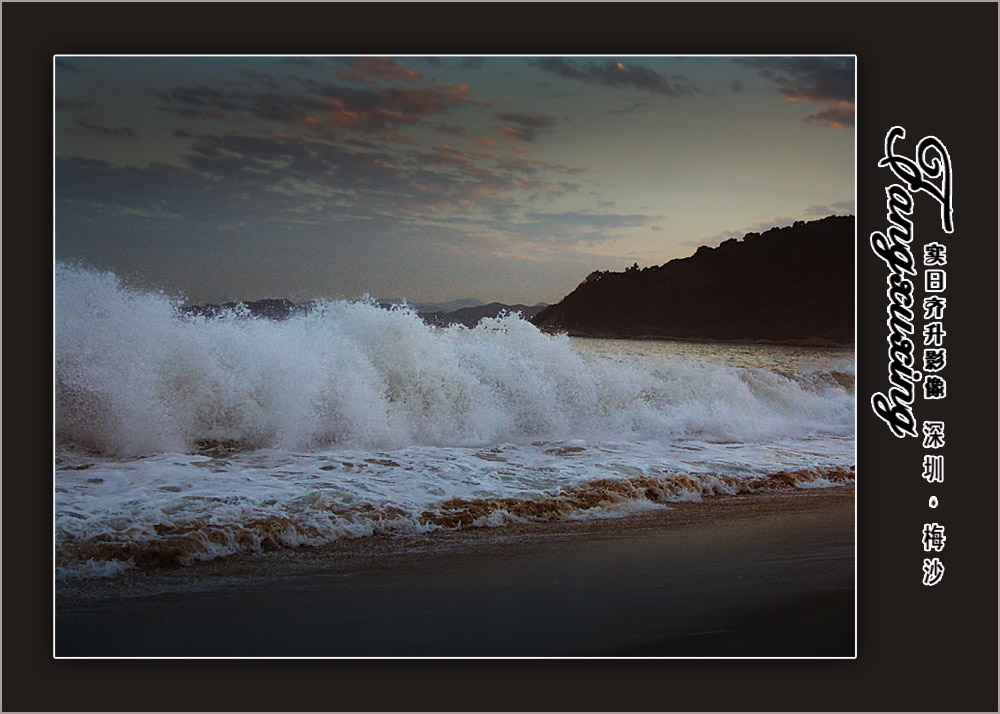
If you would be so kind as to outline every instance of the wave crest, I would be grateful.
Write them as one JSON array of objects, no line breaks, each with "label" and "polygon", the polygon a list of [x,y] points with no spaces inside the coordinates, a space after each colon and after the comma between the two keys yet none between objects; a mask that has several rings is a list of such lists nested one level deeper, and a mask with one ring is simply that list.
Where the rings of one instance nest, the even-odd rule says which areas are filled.
[{"label": "wave crest", "polygon": [[484,320],[475,328],[432,328],[409,308],[382,309],[369,302],[325,302],[279,323],[230,312],[218,318],[185,315],[166,295],[130,290],[115,275],[60,263],[56,272],[56,417],[59,442],[124,456],[199,449],[199,445],[228,444],[244,449],[265,448],[308,449],[335,445],[385,449],[414,445],[480,445],[540,438],[557,439],[607,436],[750,438],[833,430],[848,433],[853,426],[853,383],[832,373],[787,374],[709,364],[635,358],[616,361],[582,356],[565,336],[546,335],[516,315]]}]

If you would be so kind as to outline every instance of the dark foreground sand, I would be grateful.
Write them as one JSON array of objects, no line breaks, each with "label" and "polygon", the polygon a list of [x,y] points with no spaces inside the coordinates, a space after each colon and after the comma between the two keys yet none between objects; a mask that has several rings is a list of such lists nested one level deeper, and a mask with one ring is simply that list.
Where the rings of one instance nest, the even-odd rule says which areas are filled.
[{"label": "dark foreground sand", "polygon": [[229,559],[178,569],[57,587],[56,656],[792,656],[854,656],[854,486],[829,489],[718,498],[699,504],[675,504],[670,510],[618,519],[441,533],[410,539],[370,538],[332,546]]}]

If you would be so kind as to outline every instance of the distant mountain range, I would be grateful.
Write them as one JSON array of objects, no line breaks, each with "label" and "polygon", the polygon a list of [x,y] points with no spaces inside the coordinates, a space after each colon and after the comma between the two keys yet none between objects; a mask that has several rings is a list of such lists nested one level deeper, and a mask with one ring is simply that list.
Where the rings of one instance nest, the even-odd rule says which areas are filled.
[{"label": "distant mountain range", "polygon": [[826,345],[854,344],[854,286],[855,217],[833,216],[812,222],[798,221],[792,226],[727,240],[716,248],[702,246],[690,257],[673,260],[661,266],[639,269],[637,265],[623,272],[595,271],[561,301],[540,311],[532,321],[540,328],[582,336],[671,338]]},{"label": "distant mountain range", "polygon": [[442,312],[446,313],[455,311],[460,309],[481,306],[486,304],[479,300],[471,298],[440,302],[417,303],[412,306],[419,312],[428,313]]},{"label": "distant mountain range", "polygon": [[[503,313],[518,312],[526,319],[531,319],[546,306],[545,302],[530,306],[521,304],[509,305],[497,302],[486,304],[474,299],[465,299],[439,303],[422,303],[412,306],[426,323],[436,326],[445,326],[457,324],[473,327],[483,318],[494,318]],[[287,299],[263,299],[254,301],[195,305],[184,308],[184,314],[216,317],[238,308],[246,311],[247,316],[265,318],[273,320],[283,320],[297,313],[308,312],[318,301],[310,301],[297,304]],[[397,299],[383,299],[374,301],[380,306],[387,309],[405,302]]]}]

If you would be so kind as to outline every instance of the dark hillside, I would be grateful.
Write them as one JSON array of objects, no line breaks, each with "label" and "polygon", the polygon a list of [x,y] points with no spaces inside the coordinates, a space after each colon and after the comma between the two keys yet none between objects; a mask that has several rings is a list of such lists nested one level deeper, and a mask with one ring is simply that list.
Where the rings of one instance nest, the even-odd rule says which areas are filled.
[{"label": "dark hillside", "polygon": [[747,235],[742,240],[730,239],[714,249],[704,245],[688,258],[676,259],[656,268],[630,269],[621,273],[596,271],[561,301],[540,312],[532,321],[540,327],[582,335],[618,337],[642,337],[854,344],[854,263],[855,217],[832,216],[824,219]]}]

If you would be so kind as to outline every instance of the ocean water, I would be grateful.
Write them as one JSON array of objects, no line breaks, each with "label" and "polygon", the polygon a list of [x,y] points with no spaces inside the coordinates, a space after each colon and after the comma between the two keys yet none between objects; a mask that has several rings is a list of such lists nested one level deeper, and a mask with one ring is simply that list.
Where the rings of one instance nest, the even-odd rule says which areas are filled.
[{"label": "ocean water", "polygon": [[129,569],[183,564],[235,554],[316,545],[377,534],[408,535],[444,528],[476,528],[554,519],[611,518],[689,500],[711,505],[712,496],[767,490],[834,487],[854,479],[854,363],[852,350],[766,346],[578,339],[545,334],[513,314],[474,327],[429,328],[408,308],[384,310],[369,302],[328,302],[279,323],[234,311],[218,318],[184,316],[170,296],[131,289],[113,274],[61,263],[56,270],[55,460],[54,495],[57,578],[114,576]]}]

